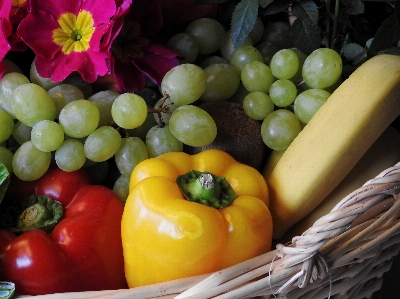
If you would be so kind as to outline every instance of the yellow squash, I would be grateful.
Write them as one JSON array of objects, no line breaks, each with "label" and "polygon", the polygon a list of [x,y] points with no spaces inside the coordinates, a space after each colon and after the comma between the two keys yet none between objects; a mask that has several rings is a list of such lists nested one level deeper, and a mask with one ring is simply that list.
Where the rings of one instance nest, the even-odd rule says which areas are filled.
[{"label": "yellow squash", "polygon": [[346,80],[337,88],[308,124],[304,128],[284,153],[269,177],[268,184],[270,191],[270,210],[273,217],[274,227],[273,238],[278,239],[294,224],[303,218],[320,204],[336,187],[347,175],[368,149],[400,113],[400,57],[391,55],[379,55],[370,59],[362,65]]}]

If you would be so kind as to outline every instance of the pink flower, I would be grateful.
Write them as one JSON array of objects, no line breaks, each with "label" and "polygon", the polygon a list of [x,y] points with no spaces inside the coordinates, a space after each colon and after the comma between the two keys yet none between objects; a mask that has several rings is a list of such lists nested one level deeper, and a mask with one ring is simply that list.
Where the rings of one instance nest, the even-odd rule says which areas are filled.
[{"label": "pink flower", "polygon": [[178,58],[179,54],[169,49],[165,46],[157,43],[145,37],[157,32],[161,29],[163,22],[160,0],[133,0],[128,14],[124,17],[122,28],[114,39],[111,45],[110,66],[110,70],[113,74],[119,91],[135,92],[140,91],[145,87],[145,76],[149,77],[153,82],[159,85],[164,75],[173,67],[179,64]]},{"label": "pink flower", "polygon": [[29,14],[21,22],[17,31],[18,36],[36,53],[35,61],[36,67],[40,76],[50,79],[55,82],[59,82],[75,71],[79,72],[83,79],[88,82],[94,82],[98,76],[104,75],[108,72],[107,61],[107,51],[100,47],[101,39],[111,25],[111,20],[116,12],[116,5],[114,0],[51,0],[47,1],[37,0],[30,0]]},{"label": "pink flower", "polygon": [[6,70],[6,67],[2,61],[3,59],[11,48],[7,38],[11,35],[12,31],[12,27],[9,21],[9,16],[11,8],[12,0],[0,0],[0,62],[0,78]]},{"label": "pink flower", "polygon": [[12,4],[9,19],[12,26],[12,34],[8,37],[11,47],[11,51],[18,51],[22,52],[26,50],[27,46],[17,35],[17,29],[20,23],[28,14],[29,0],[12,0]]}]

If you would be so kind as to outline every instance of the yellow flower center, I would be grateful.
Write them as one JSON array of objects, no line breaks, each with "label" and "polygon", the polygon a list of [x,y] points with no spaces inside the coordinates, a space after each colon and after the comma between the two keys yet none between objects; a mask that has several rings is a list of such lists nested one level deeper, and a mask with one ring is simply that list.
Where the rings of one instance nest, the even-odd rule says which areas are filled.
[{"label": "yellow flower center", "polygon": [[89,42],[92,36],[95,29],[93,26],[94,23],[92,15],[89,11],[80,11],[77,16],[71,13],[66,13],[62,14],[58,20],[58,24],[60,25],[60,28],[55,29],[52,36],[54,42],[62,47],[62,52],[68,54],[74,51],[79,52],[86,51],[90,47]]},{"label": "yellow flower center", "polygon": [[18,7],[25,3],[27,1],[25,0],[12,0],[12,6],[18,6]]}]

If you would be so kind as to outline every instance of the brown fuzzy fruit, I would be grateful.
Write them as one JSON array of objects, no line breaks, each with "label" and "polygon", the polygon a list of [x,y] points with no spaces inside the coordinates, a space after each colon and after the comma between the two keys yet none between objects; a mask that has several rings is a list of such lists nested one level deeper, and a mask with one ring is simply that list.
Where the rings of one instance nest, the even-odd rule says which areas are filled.
[{"label": "brown fuzzy fruit", "polygon": [[269,150],[262,140],[261,135],[261,123],[248,117],[244,111],[240,104],[226,101],[221,102],[204,102],[198,106],[203,109],[211,115],[215,122],[217,127],[217,135],[214,141],[209,145],[202,147],[185,147],[184,151],[190,154],[194,154],[210,148],[223,150],[229,154],[238,161],[253,167],[260,171],[267,156]]}]

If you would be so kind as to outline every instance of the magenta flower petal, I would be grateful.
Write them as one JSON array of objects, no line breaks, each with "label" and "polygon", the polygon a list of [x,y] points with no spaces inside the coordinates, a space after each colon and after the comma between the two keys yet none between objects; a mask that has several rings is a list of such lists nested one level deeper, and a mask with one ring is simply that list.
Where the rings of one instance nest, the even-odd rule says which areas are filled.
[{"label": "magenta flower petal", "polygon": [[11,8],[12,1],[10,0],[1,0],[0,3],[0,62],[0,78],[6,70],[6,67],[2,61],[3,59],[11,48],[7,38],[12,33],[12,29],[11,25],[9,21],[9,16]]},{"label": "magenta flower petal", "polygon": [[98,76],[104,76],[108,71],[107,65],[104,62],[107,56],[106,53],[100,52],[86,53],[88,52],[78,53],[74,52],[69,55],[63,55],[60,53],[53,60],[46,60],[39,56],[36,55],[35,62],[38,72],[42,77],[49,78],[55,82],[59,82],[65,79],[70,74],[75,71],[79,72],[83,80],[90,83],[94,82]]},{"label": "magenta flower petal", "polygon": [[143,57],[134,60],[134,63],[138,69],[149,77],[152,81],[158,85],[160,85],[162,79],[167,72],[172,68],[178,65],[180,60],[176,57],[180,55],[174,52],[173,52],[161,44],[157,44],[152,41],[149,45],[143,48]]},{"label": "magenta flower petal", "polygon": [[114,77],[119,91],[131,92],[135,92],[140,91],[144,88],[145,84],[145,77],[143,73],[132,64],[134,63],[130,62],[124,63],[118,60],[116,60],[114,64]]},{"label": "magenta flower petal", "polygon": [[[24,20],[22,20],[19,26],[17,31],[17,35],[34,51],[37,56],[40,56],[46,59],[53,59],[60,50],[60,46],[54,43],[52,39],[52,30],[58,27],[57,21],[52,15],[47,12],[43,11],[36,11],[27,15]],[[39,20],[46,20],[46,22],[42,22]]]},{"label": "magenta flower petal", "polygon": [[[111,20],[110,25],[103,37],[102,39],[101,46],[104,49],[109,50],[114,40],[118,35],[123,25],[123,21],[122,18],[128,13],[132,0],[116,0],[116,12],[114,18]],[[108,54],[111,56],[111,53]]]}]

